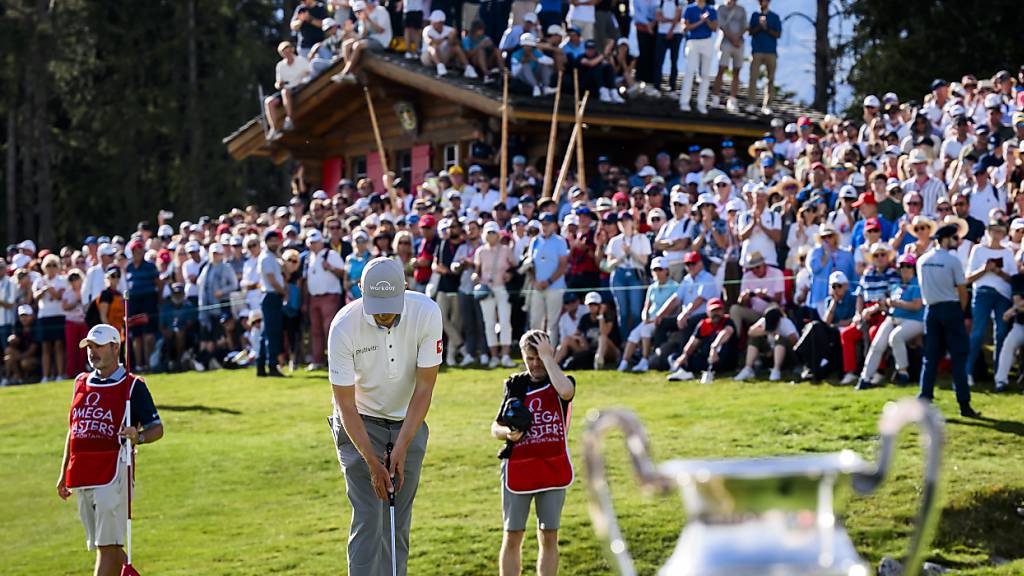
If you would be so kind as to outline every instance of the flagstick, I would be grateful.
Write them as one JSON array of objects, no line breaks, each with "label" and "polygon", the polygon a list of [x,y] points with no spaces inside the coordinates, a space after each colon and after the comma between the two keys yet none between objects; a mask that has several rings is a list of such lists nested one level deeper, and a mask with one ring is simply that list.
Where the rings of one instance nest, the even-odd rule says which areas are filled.
[{"label": "flagstick", "polygon": [[[389,171],[386,152],[384,148],[375,110],[370,92],[368,87],[364,86],[363,88],[370,116],[371,123],[374,134],[382,169],[382,174],[387,175]],[[396,211],[400,209],[400,203],[398,199],[393,186],[387,185],[386,179],[382,177],[382,182],[384,182],[391,202],[392,211]]]},{"label": "flagstick", "polygon": [[552,194],[551,187],[552,175],[554,160],[554,152],[556,141],[558,122],[558,114],[560,103],[560,97],[562,85],[563,72],[559,70],[557,81],[547,150],[547,154],[542,191],[542,198],[550,198]]},{"label": "flagstick", "polygon": [[507,199],[508,157],[508,119],[509,113],[508,106],[508,87],[509,81],[507,68],[503,73],[503,85],[502,108],[501,131],[500,164],[500,199],[501,203],[505,203]]},{"label": "flagstick", "polygon": [[574,80],[577,103],[577,113],[576,122],[579,127],[576,142],[577,170],[577,183],[580,189],[586,191],[586,181],[583,142],[583,127],[582,122],[583,112],[579,102],[578,69],[574,69]]},{"label": "flagstick", "polygon": [[557,203],[559,200],[569,164],[573,156],[573,150],[579,139],[581,128],[581,121],[589,96],[589,91],[584,93],[584,95],[580,103],[579,111],[577,111],[577,120],[570,135],[569,142],[566,149],[553,194],[553,200]]}]

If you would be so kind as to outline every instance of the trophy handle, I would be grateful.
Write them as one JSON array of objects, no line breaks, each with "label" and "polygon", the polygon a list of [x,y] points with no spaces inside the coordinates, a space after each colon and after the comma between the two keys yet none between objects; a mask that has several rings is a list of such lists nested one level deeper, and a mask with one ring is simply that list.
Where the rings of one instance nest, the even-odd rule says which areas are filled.
[{"label": "trophy handle", "polygon": [[612,498],[608,485],[604,460],[601,450],[603,435],[612,429],[621,429],[625,436],[625,444],[642,489],[664,492],[670,490],[672,485],[669,479],[658,473],[649,456],[649,442],[641,422],[630,410],[618,408],[600,411],[592,411],[588,416],[588,422],[582,437],[585,466],[587,473],[586,483],[589,496],[589,511],[596,533],[603,542],[611,563],[620,576],[636,576],[636,571],[625,540],[619,528]]},{"label": "trophy handle", "polygon": [[922,551],[931,538],[938,519],[939,479],[944,438],[944,420],[940,412],[928,402],[913,397],[887,403],[879,422],[880,438],[879,454],[873,470],[853,474],[853,487],[860,494],[869,494],[881,485],[889,470],[899,433],[908,425],[915,424],[919,428],[922,444],[926,450],[926,457],[922,495],[916,521],[915,531],[911,537],[908,549],[903,561],[903,575],[915,576],[919,573],[923,559]]}]

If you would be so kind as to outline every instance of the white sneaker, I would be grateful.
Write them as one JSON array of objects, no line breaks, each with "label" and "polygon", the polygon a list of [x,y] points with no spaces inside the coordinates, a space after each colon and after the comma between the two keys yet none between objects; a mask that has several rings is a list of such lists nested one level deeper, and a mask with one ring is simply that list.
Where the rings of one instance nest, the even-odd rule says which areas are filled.
[{"label": "white sneaker", "polygon": [[311,363],[306,366],[306,371],[311,372],[322,369],[320,365],[316,363]]},{"label": "white sneaker", "polygon": [[610,90],[612,102],[617,104],[621,104],[625,103],[625,99],[623,99],[617,90]]},{"label": "white sneaker", "polygon": [[704,115],[708,114],[708,110],[706,106],[701,105],[697,105],[697,112],[703,115]]},{"label": "white sneaker", "polygon": [[734,378],[735,381],[743,381],[751,379],[755,377],[755,374],[753,369],[749,367],[744,367]]},{"label": "white sneaker", "polygon": [[451,367],[451,366],[455,366],[457,362],[454,350],[449,350],[446,355],[446,364]]},{"label": "white sneaker", "polygon": [[9,380],[6,378],[0,378],[0,387],[5,387],[9,385]]},{"label": "white sneaker", "polygon": [[533,89],[532,93],[533,97],[541,97],[542,95],[542,91],[540,86],[534,86]]},{"label": "white sneaker", "polygon": [[758,110],[758,109],[755,105],[751,104],[746,107],[745,111],[751,114],[756,114]]},{"label": "white sneaker", "polygon": [[695,377],[693,373],[689,372],[682,368],[680,368],[675,371],[671,373],[667,376],[667,381],[680,381],[693,380]]},{"label": "white sneaker", "polygon": [[624,372],[628,370],[628,363],[626,360],[622,360],[619,364],[617,368],[618,373],[619,372]]},{"label": "white sneaker", "polygon": [[405,53],[404,58],[408,60],[413,60],[417,59],[417,55],[413,52],[412,51],[408,51],[406,52]]},{"label": "white sneaker", "polygon": [[644,89],[644,95],[651,97],[656,97],[654,98],[660,97],[660,92],[657,88],[652,85],[646,85]]},{"label": "white sneaker", "polygon": [[769,381],[779,381],[782,379],[781,372],[778,368],[773,368],[770,373],[769,377]]},{"label": "white sneaker", "polygon": [[211,358],[210,362],[209,363],[209,370],[218,370],[222,369],[222,365],[214,358]]},{"label": "white sneaker", "polygon": [[685,112],[689,112],[692,110],[690,105],[688,101],[684,103],[680,103],[680,111]]},{"label": "white sneaker", "polygon": [[545,87],[542,87],[542,95],[547,96],[555,94],[558,91],[553,87],[547,86],[543,86]]},{"label": "white sneaker", "polygon": [[714,372],[709,370],[703,372],[700,380],[700,384],[707,385],[713,383],[714,377]]},{"label": "white sneaker", "polygon": [[499,360],[497,356],[493,357],[492,356],[487,364],[489,369],[493,369],[498,367],[499,365]]},{"label": "white sneaker", "polygon": [[738,112],[739,110],[738,104],[736,99],[732,97],[728,97],[726,104],[726,110],[730,112]]},{"label": "white sneaker", "polygon": [[501,366],[508,368],[512,368],[516,367],[516,363],[512,360],[510,356],[506,354],[502,356],[501,361]]},{"label": "white sneaker", "polygon": [[437,76],[441,76],[442,77],[447,75],[447,69],[445,65],[439,62],[436,66],[436,70]]},{"label": "white sneaker", "polygon": [[973,376],[974,375],[968,375],[967,380],[967,381],[969,388],[973,388],[975,384],[975,380]]},{"label": "white sneaker", "polygon": [[602,86],[599,91],[599,101],[606,103],[612,103],[611,97],[607,88]]},{"label": "white sneaker", "polygon": [[198,372],[205,372],[206,370],[205,366],[197,360],[192,360],[193,369]]},{"label": "white sneaker", "polygon": [[465,67],[464,71],[463,76],[468,79],[477,79],[478,75],[472,65]]},{"label": "white sneaker", "polygon": [[773,112],[771,108],[767,106],[760,108],[760,112],[762,115],[769,116],[773,114]]},{"label": "white sneaker", "polygon": [[720,96],[716,95],[712,95],[710,99],[710,104],[712,107],[716,107],[716,108],[720,106]]},{"label": "white sneaker", "polygon": [[488,354],[482,354],[480,358],[480,364],[482,365],[486,365],[490,363],[490,358]]},{"label": "white sneaker", "polygon": [[289,131],[294,130],[295,126],[293,121],[290,117],[286,117],[282,125],[282,131]]},{"label": "white sneaker", "polygon": [[474,358],[470,355],[464,355],[462,361],[457,365],[461,368],[468,367],[474,363]]},{"label": "white sneaker", "polygon": [[633,367],[632,371],[637,373],[649,371],[649,363],[647,358],[643,358]]},{"label": "white sneaker", "polygon": [[883,382],[884,376],[880,373],[876,373],[871,379],[870,377],[870,382],[874,385],[879,385]]},{"label": "white sneaker", "polygon": [[849,385],[857,383],[859,379],[858,375],[854,373],[846,373],[843,377],[840,382],[841,385]]}]

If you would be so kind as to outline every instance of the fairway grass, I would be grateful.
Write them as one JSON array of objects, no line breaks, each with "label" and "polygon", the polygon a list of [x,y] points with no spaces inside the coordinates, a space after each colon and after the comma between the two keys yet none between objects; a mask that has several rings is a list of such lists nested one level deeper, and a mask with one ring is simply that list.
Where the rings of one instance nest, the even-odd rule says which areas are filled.
[{"label": "fairway grass", "polygon": [[[135,514],[135,564],[145,575],[343,575],[350,510],[327,426],[332,391],[324,373],[282,379],[256,379],[252,371],[153,375],[148,381],[166,428],[165,439],[139,450]],[[663,374],[579,373],[571,432],[574,465],[582,473],[579,443],[586,412],[599,407],[625,406],[635,410],[646,425],[655,459],[776,455],[853,449],[869,459],[875,458],[878,417],[885,402],[914,394],[914,388],[889,387],[863,392],[827,385],[718,381],[711,385],[665,382]],[[431,435],[414,510],[409,575],[494,575],[501,536],[501,512],[497,452],[501,444],[489,437],[489,426],[500,404],[504,371],[463,370],[441,372],[428,420]],[[971,422],[956,415],[953,395],[947,386],[938,391],[938,405],[949,420],[943,474],[944,512],[927,558],[965,574],[1024,574],[1024,520],[1015,511],[1024,501],[1024,396],[977,393],[974,405],[987,419]],[[86,551],[74,497],[62,503],[55,490],[73,383],[65,382],[0,389],[0,479],[6,492],[0,502],[0,573],[6,575],[90,574],[93,555]],[[915,432],[903,436],[892,476],[875,495],[853,498],[845,508],[845,522],[860,553],[874,564],[884,555],[899,557],[907,541],[921,485],[922,457]],[[610,436],[605,445],[621,524],[641,574],[652,574],[671,552],[685,520],[679,496],[642,497],[628,469],[620,436]],[[612,575],[590,525],[581,476],[569,491],[560,534],[562,575]],[[524,544],[524,573],[529,573],[537,555],[533,537]]]}]

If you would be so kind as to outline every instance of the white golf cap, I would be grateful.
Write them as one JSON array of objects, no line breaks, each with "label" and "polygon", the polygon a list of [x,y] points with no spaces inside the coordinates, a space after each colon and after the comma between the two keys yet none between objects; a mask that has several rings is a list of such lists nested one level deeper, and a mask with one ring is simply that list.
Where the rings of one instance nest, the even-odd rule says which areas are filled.
[{"label": "white golf cap", "polygon": [[19,253],[14,255],[11,259],[11,265],[15,270],[27,267],[32,262],[32,258],[22,253]]},{"label": "white golf cap", "polygon": [[725,206],[726,212],[739,211],[746,211],[746,204],[740,199],[735,198],[728,201]]},{"label": "white golf cap", "polygon": [[322,20],[322,31],[327,31],[332,27],[338,25],[336,21],[332,18],[329,17]]},{"label": "white golf cap", "polygon": [[120,334],[118,330],[109,324],[98,324],[90,329],[86,337],[79,342],[79,348],[86,348],[89,342],[102,346],[114,343],[120,344]]},{"label": "white golf cap", "polygon": [[528,12],[523,15],[523,22],[530,22],[535,24],[538,23],[538,19],[537,15],[533,12]]},{"label": "white golf cap", "polygon": [[17,247],[22,250],[28,250],[34,253],[37,251],[35,242],[30,239],[26,239],[19,243]]},{"label": "white golf cap", "polygon": [[493,221],[489,221],[484,225],[483,230],[484,234],[495,233],[500,233],[501,229],[498,223]]},{"label": "white golf cap", "polygon": [[991,93],[985,97],[984,101],[984,105],[986,109],[1001,108],[1003,103],[1001,98],[999,94]]},{"label": "white golf cap", "polygon": [[657,172],[653,166],[647,165],[642,168],[638,171],[637,175],[641,177],[652,177],[657,175]]},{"label": "white golf cap", "polygon": [[187,253],[200,252],[201,250],[199,242],[195,241],[190,241],[186,243],[185,249]]},{"label": "white golf cap", "polygon": [[829,285],[840,284],[849,284],[849,281],[847,277],[844,272],[837,270],[831,273],[829,277]]},{"label": "white golf cap", "polygon": [[910,162],[913,164],[922,163],[926,163],[930,161],[925,153],[919,149],[913,149],[909,156]]},{"label": "white golf cap", "polygon": [[863,103],[863,107],[872,107],[876,108],[880,107],[880,101],[878,97],[874,95],[869,95],[864,98]]},{"label": "white golf cap", "polygon": [[99,245],[98,252],[99,256],[112,256],[116,254],[116,248],[112,244],[108,243],[104,243]]},{"label": "white golf cap", "polygon": [[446,15],[442,10],[436,9],[430,13],[429,18],[429,22],[434,23],[442,23],[446,21]]},{"label": "white golf cap", "polygon": [[361,11],[366,9],[367,3],[363,0],[356,0],[351,3],[351,9],[354,11]]},{"label": "white golf cap", "polygon": [[361,278],[361,286],[364,311],[369,314],[401,314],[404,308],[405,278],[403,266],[395,259],[379,257],[370,261],[363,270]]},{"label": "white golf cap", "polygon": [[687,185],[692,184],[701,185],[701,178],[699,172],[691,172],[686,175],[684,180]]},{"label": "white golf cap", "polygon": [[689,196],[681,192],[673,192],[671,195],[671,202],[674,204],[689,205]]},{"label": "white golf cap", "polygon": [[164,237],[173,236],[174,232],[172,227],[166,224],[162,224],[158,229],[158,237]]},{"label": "white golf cap", "polygon": [[533,35],[527,32],[520,35],[520,45],[523,46],[536,47],[536,40]]},{"label": "white golf cap", "polygon": [[212,254],[224,254],[224,248],[222,244],[218,242],[219,243],[214,243],[210,245],[209,252]]},{"label": "white golf cap", "polygon": [[586,294],[584,301],[585,305],[596,304],[601,304],[603,300],[601,296],[598,292],[592,291]]},{"label": "white golf cap", "polygon": [[849,176],[849,183],[855,187],[861,188],[866,186],[866,180],[863,174],[859,172],[855,172]]},{"label": "white golf cap", "polygon": [[31,305],[27,304],[18,305],[17,312],[19,316],[34,316],[34,311]]},{"label": "white golf cap", "polygon": [[329,198],[328,194],[324,190],[320,189],[313,192],[312,198],[316,200],[328,200]]},{"label": "white golf cap", "polygon": [[731,179],[727,175],[723,174],[719,174],[713,179],[713,184],[717,186],[717,185],[722,183],[727,184],[731,184]]},{"label": "white golf cap", "polygon": [[566,35],[564,29],[560,25],[556,24],[551,24],[547,29],[547,35],[555,35],[564,36]]},{"label": "white golf cap", "polygon": [[667,269],[667,260],[663,257],[659,256],[652,259],[651,264],[651,270],[662,269]]},{"label": "white golf cap", "polygon": [[319,230],[313,229],[307,233],[305,242],[307,246],[313,243],[318,242],[323,242],[323,236]]},{"label": "white golf cap", "polygon": [[1017,217],[1013,220],[1010,225],[1010,230],[1013,231],[1021,229],[1024,229],[1024,218]]}]

